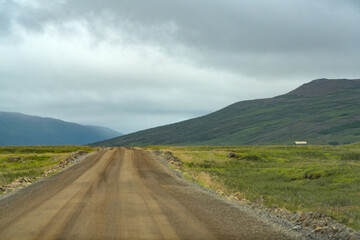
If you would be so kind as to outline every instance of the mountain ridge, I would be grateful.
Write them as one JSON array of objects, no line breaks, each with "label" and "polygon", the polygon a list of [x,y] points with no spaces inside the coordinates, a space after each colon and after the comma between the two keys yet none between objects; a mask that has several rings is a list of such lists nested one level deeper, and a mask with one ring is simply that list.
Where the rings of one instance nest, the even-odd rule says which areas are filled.
[{"label": "mountain ridge", "polygon": [[324,95],[333,93],[338,91],[342,91],[353,87],[360,87],[360,80],[358,79],[334,79],[320,78],[322,79],[317,79],[310,82],[304,84],[292,91],[286,94],[287,95],[292,95],[306,97],[311,97]]},{"label": "mountain ridge", "polygon": [[[318,79],[301,86],[286,94],[270,98],[237,102],[217,111],[204,116],[176,123],[145,130],[115,138],[90,144],[94,146],[135,146],[158,145],[254,145],[277,144],[292,144],[298,140],[305,140],[312,144],[342,144],[360,141],[360,109],[353,106],[360,106],[360,87],[359,80]],[[314,89],[318,89],[317,95]],[[320,89],[327,89],[321,92]],[[344,85],[338,83],[344,82]]]},{"label": "mountain ridge", "polygon": [[49,117],[43,117],[23,114],[16,112],[10,112],[0,111],[0,145],[5,146],[14,145],[12,146],[27,145],[84,145],[91,141],[98,141],[122,135],[122,134],[107,128],[96,126],[87,126],[58,119]]}]

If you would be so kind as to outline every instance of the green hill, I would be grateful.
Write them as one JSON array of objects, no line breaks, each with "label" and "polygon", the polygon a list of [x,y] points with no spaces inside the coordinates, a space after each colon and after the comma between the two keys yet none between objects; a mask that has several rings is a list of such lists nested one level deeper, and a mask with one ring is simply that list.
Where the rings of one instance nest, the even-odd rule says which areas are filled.
[{"label": "green hill", "polygon": [[345,144],[360,141],[360,80],[338,80],[318,79],[304,85],[287,94],[272,98],[238,102],[218,111],[205,116],[165,126],[154,128],[91,144],[95,146],[134,146],[157,145],[254,145],[277,144],[292,144],[298,140],[307,141],[311,144]]},{"label": "green hill", "polygon": [[20,113],[4,112],[0,112],[0,146],[6,146],[13,145],[11,146],[30,145],[82,145],[87,143],[106,139],[121,135],[121,134],[110,129],[96,126],[84,126],[79,124],[67,122],[56,119],[25,115]]}]

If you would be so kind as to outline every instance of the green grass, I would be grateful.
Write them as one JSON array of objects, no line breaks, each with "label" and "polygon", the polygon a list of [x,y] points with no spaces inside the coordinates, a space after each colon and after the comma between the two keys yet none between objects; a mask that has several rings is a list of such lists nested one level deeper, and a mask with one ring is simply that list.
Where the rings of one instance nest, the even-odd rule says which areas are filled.
[{"label": "green grass", "polygon": [[92,151],[93,149],[92,147],[86,146],[64,145],[66,146],[9,146],[1,147],[0,145],[0,154],[4,154],[11,153],[15,154],[26,153],[67,153],[76,151],[81,150],[88,151]]},{"label": "green grass", "polygon": [[[164,149],[172,151],[183,163],[184,171],[195,179],[202,174],[208,175],[215,184],[205,184],[209,187],[221,185],[229,194],[238,192],[246,199],[253,201],[263,196],[265,200],[265,205],[271,207],[275,205],[294,211],[312,211],[324,213],[353,228],[359,230],[360,224],[360,144],[337,146],[251,146],[229,147],[148,147],[152,149]],[[228,152],[233,152],[239,155],[239,159],[228,159]],[[204,185],[203,180],[197,181]]]},{"label": "green grass", "polygon": [[[61,161],[67,157],[73,152],[80,150],[84,150],[90,152],[95,149],[87,146],[20,146],[18,147],[0,147],[0,185],[4,185],[10,183],[16,179],[23,177],[37,177],[42,175],[45,171]],[[14,157],[20,157],[20,160],[16,161],[12,161],[9,159]]]}]

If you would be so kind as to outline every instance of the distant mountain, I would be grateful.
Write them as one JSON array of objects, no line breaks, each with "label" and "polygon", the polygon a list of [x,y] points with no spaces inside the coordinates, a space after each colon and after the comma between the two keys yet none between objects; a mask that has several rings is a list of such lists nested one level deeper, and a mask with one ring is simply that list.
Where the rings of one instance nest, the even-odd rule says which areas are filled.
[{"label": "distant mountain", "polygon": [[291,144],[295,141],[307,141],[311,144],[342,144],[360,141],[360,80],[354,80],[338,79],[334,80],[324,79],[319,79],[303,85],[287,94],[272,98],[238,102],[218,111],[205,116],[173,124],[146,130],[92,144],[92,145],[119,146],[171,145],[254,145],[277,144]]},{"label": "distant mountain", "polygon": [[7,112],[0,112],[0,146],[6,146],[11,145],[15,146],[24,145],[80,145],[111,138],[122,135],[121,134],[113,130],[107,128],[95,126],[86,126],[74,123],[67,122],[56,119],[25,115],[26,114]]}]

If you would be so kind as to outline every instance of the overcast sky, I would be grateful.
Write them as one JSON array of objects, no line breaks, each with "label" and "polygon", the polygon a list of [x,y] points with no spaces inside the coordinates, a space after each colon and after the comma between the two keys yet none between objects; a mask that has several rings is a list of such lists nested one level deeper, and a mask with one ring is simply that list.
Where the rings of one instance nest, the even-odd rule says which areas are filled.
[{"label": "overcast sky", "polygon": [[0,111],[12,111],[41,116],[53,117],[84,124],[105,126],[127,133],[203,115],[219,109],[238,101],[276,96],[287,92],[306,82],[319,78],[360,78],[360,0],[201,0],[63,0],[0,0]]}]

